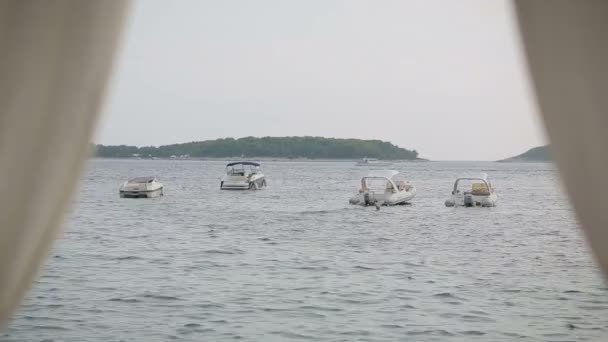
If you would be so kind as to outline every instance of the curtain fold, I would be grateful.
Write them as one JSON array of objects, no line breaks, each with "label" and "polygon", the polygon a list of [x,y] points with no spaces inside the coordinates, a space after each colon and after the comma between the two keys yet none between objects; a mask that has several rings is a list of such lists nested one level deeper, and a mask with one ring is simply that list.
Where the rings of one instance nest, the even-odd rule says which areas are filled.
[{"label": "curtain fold", "polygon": [[0,325],[5,324],[22,299],[49,251],[89,153],[89,144],[100,107],[127,9],[127,1],[119,0],[97,1],[62,0],[5,0],[0,2],[0,268]]},{"label": "curtain fold", "polygon": [[551,145],[551,152],[579,220],[595,255],[604,272],[608,271],[608,210],[606,199],[608,192],[608,153],[608,62],[608,0],[514,0],[515,8],[538,106],[544,121]]}]

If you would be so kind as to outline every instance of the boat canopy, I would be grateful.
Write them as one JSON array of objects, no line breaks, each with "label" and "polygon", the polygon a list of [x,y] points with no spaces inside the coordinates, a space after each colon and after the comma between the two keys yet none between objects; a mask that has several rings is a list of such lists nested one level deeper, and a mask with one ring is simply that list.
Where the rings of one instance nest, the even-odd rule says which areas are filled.
[{"label": "boat canopy", "polygon": [[370,171],[366,177],[363,178],[385,178],[390,179],[396,175],[400,173],[399,172],[395,170],[373,170],[375,171]]},{"label": "boat canopy", "polygon": [[153,181],[156,180],[156,177],[152,176],[146,176],[142,177],[136,177],[129,180],[127,181],[130,183],[148,183]]},{"label": "boat canopy", "polygon": [[482,174],[472,175],[466,175],[458,178],[457,181],[462,180],[482,180],[487,182],[488,180],[488,175],[485,173],[480,173]]},{"label": "boat canopy", "polygon": [[456,179],[453,189],[453,194],[457,192],[459,183],[462,181],[479,181],[482,183],[475,183],[471,184],[473,191],[477,191],[486,192],[492,190],[492,185],[488,178],[488,176],[485,172],[477,176],[467,176]]},{"label": "boat canopy", "polygon": [[236,165],[244,165],[259,166],[257,167],[261,166],[260,163],[247,161],[243,161],[245,162],[232,162],[227,164],[226,166],[228,167]]}]

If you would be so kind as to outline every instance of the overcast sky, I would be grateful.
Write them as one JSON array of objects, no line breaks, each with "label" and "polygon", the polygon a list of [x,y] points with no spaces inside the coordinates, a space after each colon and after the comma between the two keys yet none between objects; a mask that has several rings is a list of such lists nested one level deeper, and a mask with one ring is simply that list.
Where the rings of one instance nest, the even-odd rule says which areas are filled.
[{"label": "overcast sky", "polygon": [[316,136],[388,140],[402,147],[419,150],[421,156],[435,160],[492,160],[513,155],[544,142],[544,135],[532,100],[512,10],[508,1],[386,0],[354,1],[350,0],[178,1],[134,1],[96,141],[105,144],[156,145],[230,137],[257,136]]}]

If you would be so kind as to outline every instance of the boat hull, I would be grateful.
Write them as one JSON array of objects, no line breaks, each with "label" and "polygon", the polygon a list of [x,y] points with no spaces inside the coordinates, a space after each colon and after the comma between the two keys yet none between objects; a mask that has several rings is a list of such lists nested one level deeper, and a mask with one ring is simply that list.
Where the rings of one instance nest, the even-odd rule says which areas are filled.
[{"label": "boat hull", "polygon": [[458,194],[454,194],[444,203],[448,207],[495,207],[497,204],[498,198],[495,193],[492,193],[488,195]]},{"label": "boat hull", "polygon": [[404,190],[396,192],[392,192],[376,193],[371,191],[359,193],[350,199],[349,202],[351,204],[364,206],[377,205],[389,206],[409,204],[416,195],[416,187],[412,187],[408,191]]},{"label": "boat hull", "polygon": [[152,190],[143,190],[139,191],[131,190],[120,190],[119,193],[120,198],[154,198],[163,196],[163,188],[162,187]]},{"label": "boat hull", "polygon": [[254,178],[238,177],[226,177],[222,179],[220,186],[220,190],[258,190],[266,187],[266,181],[264,176],[259,176]]}]

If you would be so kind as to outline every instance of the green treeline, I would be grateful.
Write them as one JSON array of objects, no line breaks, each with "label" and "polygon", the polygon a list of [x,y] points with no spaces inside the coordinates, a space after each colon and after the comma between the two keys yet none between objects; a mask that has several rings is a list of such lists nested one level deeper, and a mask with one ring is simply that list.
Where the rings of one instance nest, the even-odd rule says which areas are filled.
[{"label": "green treeline", "polygon": [[377,140],[341,139],[317,137],[247,137],[237,139],[229,138],[159,146],[140,147],[121,145],[115,146],[95,145],[95,153],[96,157],[117,158],[125,158],[137,156],[145,158],[149,157],[168,158],[172,156],[182,156],[187,155],[191,157],[224,158],[242,157],[249,158],[261,157],[325,159],[355,159],[367,157],[369,158],[399,160],[412,160],[417,159],[418,155],[417,151],[404,149],[390,143]]},{"label": "green treeline", "polygon": [[505,161],[551,161],[550,150],[550,145],[544,145],[546,146],[541,146],[533,148],[517,156],[502,160]]}]

